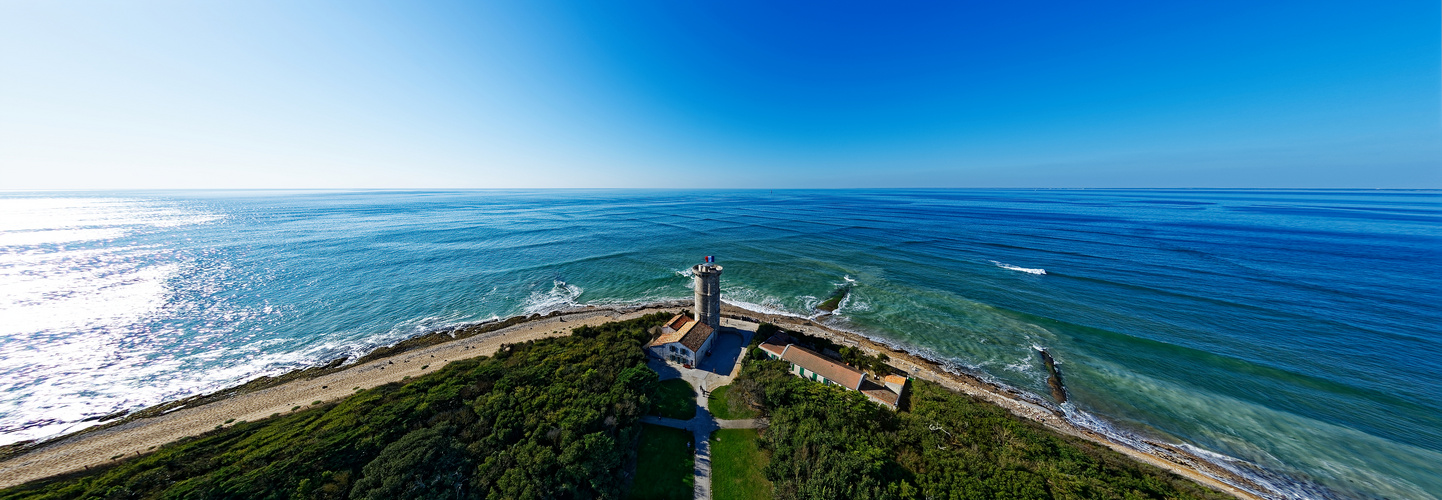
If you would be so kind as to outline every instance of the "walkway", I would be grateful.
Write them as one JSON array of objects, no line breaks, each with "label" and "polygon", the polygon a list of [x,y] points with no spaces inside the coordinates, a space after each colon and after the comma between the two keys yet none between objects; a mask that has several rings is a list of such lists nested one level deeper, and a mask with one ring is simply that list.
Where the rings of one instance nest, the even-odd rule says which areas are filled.
[{"label": "walkway", "polygon": [[661,380],[680,378],[687,381],[697,392],[697,413],[690,421],[652,416],[643,416],[641,422],[692,431],[695,444],[694,499],[709,500],[711,496],[711,459],[709,447],[709,439],[712,433],[718,429],[764,428],[767,424],[766,419],[746,419],[722,420],[714,418],[709,411],[709,393],[712,389],[730,384],[739,372],[745,349],[757,326],[753,324],[723,318],[723,325],[712,354],[696,368],[690,369],[653,359],[647,364],[660,375]]}]

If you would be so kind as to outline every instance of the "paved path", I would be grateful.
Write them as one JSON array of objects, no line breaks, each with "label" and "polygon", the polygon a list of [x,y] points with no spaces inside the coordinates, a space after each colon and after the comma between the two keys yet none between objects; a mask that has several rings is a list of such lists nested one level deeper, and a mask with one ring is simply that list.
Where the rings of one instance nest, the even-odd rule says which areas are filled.
[{"label": "paved path", "polygon": [[740,369],[746,348],[757,325],[723,318],[721,335],[717,339],[712,355],[695,368],[687,368],[655,359],[649,360],[648,365],[659,374],[661,380],[680,378],[687,381],[697,392],[697,413],[691,420],[683,420],[644,415],[641,422],[692,431],[695,451],[694,498],[700,500],[710,500],[711,461],[709,439],[712,433],[718,429],[749,428],[764,428],[767,423],[765,419],[747,419],[725,420],[715,419],[709,411],[709,391],[730,384]]}]

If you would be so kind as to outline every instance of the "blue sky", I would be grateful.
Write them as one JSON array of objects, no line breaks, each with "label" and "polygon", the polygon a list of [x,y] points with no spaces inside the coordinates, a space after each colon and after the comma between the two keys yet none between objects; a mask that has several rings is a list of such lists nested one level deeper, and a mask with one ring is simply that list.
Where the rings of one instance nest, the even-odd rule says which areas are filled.
[{"label": "blue sky", "polygon": [[0,189],[263,188],[747,187],[1442,187],[1442,14],[1436,1],[1350,2],[672,2],[334,2],[211,1],[207,2],[5,2],[0,12]]}]

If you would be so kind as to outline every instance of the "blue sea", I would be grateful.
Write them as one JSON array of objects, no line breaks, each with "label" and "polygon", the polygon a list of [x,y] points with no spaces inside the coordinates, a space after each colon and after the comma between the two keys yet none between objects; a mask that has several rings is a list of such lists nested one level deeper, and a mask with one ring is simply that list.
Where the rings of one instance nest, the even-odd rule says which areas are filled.
[{"label": "blue sea", "polygon": [[1435,191],[1257,190],[849,190],[833,191],[505,190],[501,191],[203,191],[0,194],[0,444],[49,437],[94,424],[95,417],[208,391],[365,351],[439,327],[593,304],[633,304],[690,297],[688,267],[713,254],[724,267],[722,295],[730,305],[805,317],[840,284],[852,283],[853,291],[826,323],[945,360],[955,367],[1050,400],[1038,347],[1059,361],[1072,399],[1063,406],[1070,420],[1121,437],[1140,436],[1179,444],[1270,486],[1278,497],[1438,498],[1442,491],[1442,195]]}]

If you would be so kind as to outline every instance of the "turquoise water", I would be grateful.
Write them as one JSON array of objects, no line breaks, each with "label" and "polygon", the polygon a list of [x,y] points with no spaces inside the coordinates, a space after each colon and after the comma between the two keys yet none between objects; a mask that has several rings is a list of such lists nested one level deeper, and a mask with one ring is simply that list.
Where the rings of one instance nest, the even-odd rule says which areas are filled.
[{"label": "turquoise water", "polygon": [[1049,399],[1037,348],[1048,348],[1063,368],[1072,398],[1064,407],[1071,420],[1120,436],[1139,435],[1184,444],[1274,488],[1273,496],[1437,498],[1442,489],[1442,327],[1442,198],[1432,191],[1004,190],[763,191],[610,191],[9,193],[0,202],[0,442],[42,438],[91,424],[86,419],[209,390],[366,350],[445,325],[594,304],[628,304],[690,297],[686,268],[713,254],[726,269],[721,285],[726,302],[752,309],[805,316],[840,283],[854,282],[853,292],[826,322],[950,361],[954,366]]}]

